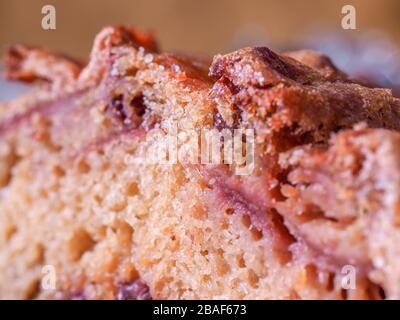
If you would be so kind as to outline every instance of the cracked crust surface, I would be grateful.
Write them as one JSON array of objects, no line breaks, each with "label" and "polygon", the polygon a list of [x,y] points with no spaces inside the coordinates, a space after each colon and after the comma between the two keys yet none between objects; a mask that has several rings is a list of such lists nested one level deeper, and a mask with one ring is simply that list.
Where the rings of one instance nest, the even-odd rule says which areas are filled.
[{"label": "cracked crust surface", "polygon": [[[42,80],[33,92],[6,105],[0,113],[0,297],[5,298],[131,299],[136,298],[175,299],[369,299],[382,298],[382,289],[388,298],[399,298],[399,289],[392,277],[397,277],[397,266],[398,154],[400,103],[388,90],[367,88],[348,79],[327,57],[308,51],[277,54],[266,48],[246,48],[214,59],[210,67],[202,60],[159,52],[152,37],[124,27],[108,27],[96,37],[90,60],[86,65],[44,50],[15,46],[7,54],[8,77],[27,81]],[[172,127],[183,137],[189,130],[246,128],[255,130],[255,167],[252,175],[235,176],[233,166],[178,163],[171,165],[149,163],[147,153],[168,143],[166,133]],[[350,263],[356,268],[356,290],[341,289],[341,267]],[[47,291],[41,287],[41,272],[44,265],[54,266],[57,275],[56,288]]]}]

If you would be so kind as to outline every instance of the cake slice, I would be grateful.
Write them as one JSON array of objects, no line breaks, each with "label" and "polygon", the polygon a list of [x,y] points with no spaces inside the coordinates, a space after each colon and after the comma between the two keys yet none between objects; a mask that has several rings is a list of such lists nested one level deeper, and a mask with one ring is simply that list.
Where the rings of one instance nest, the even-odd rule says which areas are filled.
[{"label": "cake slice", "polygon": [[331,257],[338,263],[356,266],[373,281],[380,284],[388,297],[397,299],[400,293],[398,273],[400,257],[398,246],[399,238],[400,179],[399,174],[400,164],[399,133],[381,129],[366,129],[361,127],[354,130],[345,131],[333,137],[328,150],[311,150],[309,146],[297,148],[280,157],[282,167],[290,168],[287,185],[282,187],[282,192],[288,199],[284,202],[278,204],[279,211],[283,216],[290,231],[302,238],[317,250]]},{"label": "cake slice", "polygon": [[[359,299],[400,298],[396,283],[398,258],[396,243],[398,235],[396,213],[398,200],[397,179],[399,173],[397,146],[400,111],[400,102],[388,90],[367,88],[350,80],[325,57],[313,52],[298,52],[279,55],[266,48],[247,48],[215,58],[210,66],[204,60],[159,52],[152,36],[124,27],[107,27],[97,36],[89,62],[84,63],[41,49],[15,45],[6,55],[6,78],[34,82],[34,91],[0,107],[0,297],[18,299]],[[223,148],[230,144],[224,135],[239,133],[245,161],[206,162],[192,151],[201,146],[204,132],[215,133]],[[356,271],[356,287],[349,290],[343,287],[343,266],[352,265]],[[159,153],[175,143],[179,146],[179,157],[158,158]],[[48,270],[54,270],[54,286],[47,286]]]}]

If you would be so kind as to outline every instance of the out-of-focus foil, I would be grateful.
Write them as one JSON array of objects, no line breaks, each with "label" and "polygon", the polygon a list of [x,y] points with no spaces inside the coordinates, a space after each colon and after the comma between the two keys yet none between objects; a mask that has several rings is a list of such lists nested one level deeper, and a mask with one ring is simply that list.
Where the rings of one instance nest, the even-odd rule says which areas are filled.
[{"label": "out-of-focus foil", "polygon": [[330,56],[338,67],[353,77],[365,80],[373,85],[392,89],[395,95],[400,96],[400,47],[393,42],[384,34],[378,31],[371,31],[352,37],[346,37],[336,34],[323,34],[310,37],[305,42],[304,46],[310,48],[320,51]]}]

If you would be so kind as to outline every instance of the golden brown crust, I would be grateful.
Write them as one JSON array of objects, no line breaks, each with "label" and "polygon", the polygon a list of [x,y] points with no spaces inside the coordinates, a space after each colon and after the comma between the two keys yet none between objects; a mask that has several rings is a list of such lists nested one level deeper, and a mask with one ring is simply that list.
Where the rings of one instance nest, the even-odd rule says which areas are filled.
[{"label": "golden brown crust", "polygon": [[318,52],[310,50],[299,50],[297,51],[286,52],[282,55],[292,58],[309,67],[320,72],[324,77],[330,80],[347,80],[347,75],[336,67],[330,58],[327,56]]},{"label": "golden brown crust", "polygon": [[134,48],[138,49],[142,48],[143,52],[158,52],[158,46],[155,40],[151,34],[143,33],[134,28],[128,28],[123,26],[105,27],[95,38],[89,62],[87,66],[80,76],[80,81],[84,83],[86,82],[90,83],[99,81],[107,71],[112,72],[109,69],[118,56],[118,51],[126,51],[126,48]]},{"label": "golden brown crust", "polygon": [[54,53],[42,48],[37,48],[20,45],[14,45],[8,49],[4,57],[4,63],[6,70],[4,75],[7,80],[17,80],[29,82],[39,80],[64,83],[76,80],[80,73],[83,67],[83,63],[63,55],[56,53]]},{"label": "golden brown crust", "polygon": [[[184,297],[199,298],[230,297],[291,297],[338,297],[338,286],[321,281],[323,273],[338,276],[341,264],[352,263],[359,271],[359,286],[353,297],[372,298],[368,288],[382,284],[394,298],[399,295],[397,287],[390,285],[386,275],[397,267],[397,260],[385,254],[389,266],[376,266],[379,250],[393,250],[384,239],[370,244],[364,232],[374,229],[375,235],[383,224],[394,240],[398,230],[386,217],[394,212],[394,204],[384,208],[382,218],[360,216],[360,208],[371,199],[369,209],[372,213],[381,203],[371,194],[387,183],[379,196],[398,199],[397,191],[387,189],[396,184],[398,172],[394,143],[399,138],[391,131],[377,130],[355,131],[350,128],[361,121],[371,128],[400,129],[400,102],[385,89],[370,89],[350,81],[326,57],[308,51],[279,55],[266,48],[248,48],[214,58],[208,77],[205,63],[184,57],[158,52],[153,38],[124,27],[108,27],[96,37],[90,61],[85,67],[51,53],[25,49],[9,54],[8,77],[29,80],[41,77],[53,82],[51,88],[43,88],[26,110],[16,113],[12,107],[0,121],[0,137],[11,146],[3,161],[6,175],[0,176],[6,188],[27,180],[33,185],[43,180],[43,173],[50,170],[57,181],[38,198],[66,211],[65,241],[55,236],[51,227],[38,223],[51,237],[55,237],[57,245],[49,244],[46,259],[54,259],[62,272],[61,291],[87,297],[116,298],[121,288],[143,278],[154,298]],[[235,176],[230,166],[217,166],[180,164],[169,169],[164,166],[148,168],[145,163],[126,166],[125,154],[160,142],[152,136],[156,129],[168,130],[174,124],[181,130],[211,128],[253,128],[256,132],[256,156],[254,173],[248,176]],[[352,188],[360,197],[339,197],[334,188]],[[267,264],[274,274],[288,274],[285,283],[275,287],[277,279],[265,272]],[[107,190],[126,175],[139,181],[123,180],[121,191]],[[57,203],[54,190],[75,200]],[[212,294],[201,286],[188,290],[206,281],[217,288]],[[107,191],[100,196],[94,192],[99,178]],[[185,264],[194,262],[192,277],[181,276],[189,267]],[[79,228],[69,219],[76,209]],[[205,268],[196,266],[197,261],[207,265],[211,272],[203,275]],[[390,177],[384,164],[389,163],[396,175]],[[370,163],[384,178],[377,178],[371,170]],[[72,190],[63,183],[64,179],[71,179]],[[68,254],[67,264],[60,258],[65,250]],[[228,294],[221,291],[225,285],[231,286]],[[20,193],[12,193],[24,206]],[[359,193],[367,185],[371,193]],[[138,290],[148,296],[145,285]],[[57,215],[46,215],[61,223]],[[12,220],[15,213],[3,215]],[[329,143],[332,133],[339,135]],[[246,249],[236,256],[238,247]],[[59,84],[70,85],[69,91]],[[383,138],[390,142],[381,146]],[[5,202],[5,210],[13,203]],[[48,159],[57,163],[53,168]],[[88,198],[88,208],[82,203]],[[227,264],[230,257],[236,262]]]},{"label": "golden brown crust", "polygon": [[[209,72],[216,82],[212,91],[212,95],[220,109],[231,109],[230,113],[240,113],[242,125],[256,129],[261,137],[265,134],[266,142],[270,150],[282,150],[289,146],[281,140],[288,138],[296,144],[300,140],[325,143],[329,138],[331,133],[346,128],[350,128],[358,122],[364,121],[371,127],[383,127],[391,129],[399,129],[400,117],[400,100],[392,96],[389,90],[381,89],[372,89],[340,79],[326,78],[318,71],[304,65],[293,59],[278,55],[266,48],[246,48],[224,56],[216,56]],[[274,145],[274,140],[279,140],[278,144]]]},{"label": "golden brown crust", "polygon": [[[57,86],[58,90],[62,90],[62,85],[71,84],[78,79],[86,63],[58,53],[42,48],[38,48],[21,45],[13,45],[6,52],[3,59],[6,70],[4,74],[5,78],[9,80],[17,80],[31,82],[38,80],[53,82]],[[105,28],[97,37],[94,44],[92,55],[88,66],[86,66],[83,76],[81,75],[82,81],[89,81],[85,74],[90,74],[92,77],[108,64],[112,54],[112,48],[123,46],[131,46],[137,48],[141,47],[150,52],[158,52],[158,46],[153,37],[150,33],[144,33],[134,28],[129,28],[122,26]]]}]

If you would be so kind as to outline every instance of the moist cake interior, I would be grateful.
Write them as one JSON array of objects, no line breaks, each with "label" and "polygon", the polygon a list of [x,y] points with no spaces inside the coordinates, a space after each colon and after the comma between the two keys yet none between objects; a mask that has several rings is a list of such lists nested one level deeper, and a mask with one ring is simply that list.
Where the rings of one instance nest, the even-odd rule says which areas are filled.
[{"label": "moist cake interior", "polygon": [[[95,39],[89,62],[81,62],[47,50],[19,45],[11,47],[5,57],[7,79],[32,82],[32,92],[0,106],[0,298],[20,299],[365,299],[400,298],[399,248],[400,158],[399,150],[400,102],[389,90],[365,87],[336,68],[328,57],[309,51],[290,52],[280,55],[266,48],[245,48],[228,54],[215,56],[212,61],[160,52],[153,38],[134,29],[117,26],[104,28]],[[254,169],[249,175],[236,175],[236,164],[203,164],[189,161],[190,155],[183,153],[183,161],[170,164],[150,162],[148,156],[169,144],[168,131],[175,127],[183,147],[187,144],[187,133],[206,129],[228,133],[241,128],[255,130]],[[343,267],[351,265],[356,272],[356,286],[348,290],[343,288]],[[43,288],[43,269],[46,265],[55,268],[55,288]]]}]

